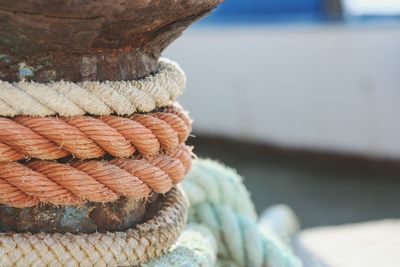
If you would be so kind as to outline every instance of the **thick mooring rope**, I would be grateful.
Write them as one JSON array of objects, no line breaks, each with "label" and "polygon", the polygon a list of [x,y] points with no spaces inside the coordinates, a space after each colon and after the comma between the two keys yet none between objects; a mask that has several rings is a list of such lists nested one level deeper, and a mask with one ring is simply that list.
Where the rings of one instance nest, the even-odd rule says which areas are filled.
[{"label": "thick mooring rope", "polygon": [[229,207],[235,212],[248,217],[255,221],[257,218],[253,202],[251,201],[249,193],[243,184],[243,179],[236,171],[214,161],[201,159],[196,159],[183,184],[184,189],[192,206],[204,203],[212,203],[218,205],[223,205]]},{"label": "thick mooring rope", "polygon": [[295,257],[290,249],[284,243],[271,233],[262,231],[258,226],[256,222],[247,217],[233,211],[228,207],[221,205],[217,205],[210,203],[203,203],[192,208],[195,209],[191,218],[192,221],[206,225],[212,232],[217,241],[218,247],[218,254],[221,261],[225,262],[224,266],[231,265],[245,267],[245,266],[258,267],[268,266],[273,267],[301,267],[300,261]]},{"label": "thick mooring rope", "polygon": [[31,82],[25,82],[11,83],[0,81],[0,116],[5,116],[12,117],[18,115],[40,116],[40,117],[57,115],[64,116],[75,116],[88,114],[95,115],[109,115],[114,113],[120,115],[130,115],[136,112],[149,112],[158,107],[163,107],[176,100],[178,96],[182,94],[186,83],[186,77],[178,64],[166,59],[159,60],[159,67],[157,73],[145,77],[140,80],[127,81],[83,82],[78,84],[64,81],[42,84]]},{"label": "thick mooring rope", "polygon": [[[239,177],[235,172],[217,163],[207,160],[195,160],[193,168],[183,186],[191,202],[189,224],[174,245],[171,244],[178,234],[177,228],[181,229],[184,224],[181,217],[175,218],[171,216],[165,220],[155,219],[146,223],[146,227],[140,225],[126,232],[86,234],[75,235],[71,234],[0,234],[0,256],[0,266],[25,266],[29,265],[38,266],[60,265],[64,266],[130,266],[138,264],[148,267],[180,266],[191,267],[212,267],[216,266],[243,267],[300,267],[301,263],[292,253],[289,248],[270,231],[265,231],[256,224],[250,198]],[[168,200],[175,188],[167,194],[167,200],[158,216],[163,217],[165,207],[177,207],[176,203],[183,203],[180,197],[168,204]],[[199,192],[202,198],[190,197],[193,192]],[[222,185],[227,188],[218,195],[218,187]],[[207,185],[210,178],[218,181]],[[138,234],[137,230],[144,230],[142,235]],[[211,191],[215,192],[209,196],[205,193]],[[232,197],[236,192],[238,200]]]},{"label": "thick mooring rope", "polygon": [[185,228],[177,241],[168,253],[158,258],[155,258],[143,264],[143,267],[169,267],[173,266],[184,267],[215,267],[217,260],[217,245],[214,236],[208,228],[202,225],[190,223]]},{"label": "thick mooring rope", "polygon": [[114,232],[86,234],[71,234],[43,233],[35,234],[25,233],[21,234],[5,233],[0,234],[0,266],[14,266],[18,267],[33,266],[101,266],[135,266],[162,255],[171,247],[178,238],[186,222],[187,201],[178,188],[174,188],[167,193],[162,208],[154,218],[124,232]]},{"label": "thick mooring rope", "polygon": [[130,198],[147,198],[151,192],[164,193],[168,192],[174,184],[180,182],[191,167],[191,148],[181,144],[175,151],[168,155],[162,155],[149,159],[116,159],[109,161],[84,161],[74,160],[67,164],[63,164],[55,162],[34,160],[26,163],[0,163],[0,203],[15,207],[30,207],[42,202],[56,205],[79,205],[86,201],[99,202],[107,202],[114,201],[122,196]]},{"label": "thick mooring rope", "polygon": [[183,144],[191,133],[191,121],[186,112],[178,105],[168,106],[163,112],[154,112],[146,114],[134,114],[128,118],[108,115],[99,117],[85,116],[63,117],[33,117],[19,116],[12,118],[0,117],[0,162],[9,162],[31,157],[46,160],[58,159],[70,155],[80,159],[88,159],[101,157],[108,153],[115,157],[124,158],[132,156],[136,151],[145,156],[153,156],[158,154],[160,149],[167,152],[175,150],[179,144]]},{"label": "thick mooring rope", "polygon": [[[213,237],[204,234],[200,237],[195,234],[192,244],[188,243],[177,245],[177,250],[172,249],[167,255],[151,262],[164,262],[164,257],[169,262],[185,262],[185,267],[212,267],[216,266],[227,267],[302,267],[301,263],[286,245],[273,232],[261,228],[257,225],[253,205],[239,175],[232,170],[210,160],[195,160],[191,170],[183,183],[183,187],[188,196],[191,205],[189,211],[189,222],[201,224],[211,230]],[[181,259],[182,249],[186,251],[185,254],[195,257],[192,261]],[[217,264],[211,249],[216,242],[218,248],[213,252],[218,255]]]}]

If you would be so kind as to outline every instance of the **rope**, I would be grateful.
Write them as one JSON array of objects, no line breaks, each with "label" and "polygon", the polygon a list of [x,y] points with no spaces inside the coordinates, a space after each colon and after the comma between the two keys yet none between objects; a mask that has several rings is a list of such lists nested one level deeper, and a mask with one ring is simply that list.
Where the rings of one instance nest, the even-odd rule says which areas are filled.
[{"label": "rope", "polygon": [[183,231],[178,240],[168,253],[158,258],[155,258],[144,264],[143,267],[159,267],[182,266],[188,267],[193,266],[207,266],[214,267],[216,263],[217,248],[215,238],[207,227],[197,224],[188,224]]},{"label": "rope", "polygon": [[88,81],[77,83],[62,81],[43,84],[23,81],[16,83],[11,83],[0,81],[0,116],[5,116],[12,117],[18,115],[40,116],[41,117],[58,115],[63,116],[75,116],[88,114],[97,115],[108,115],[114,113],[121,115],[128,115],[138,112],[148,112],[156,108],[165,106],[182,94],[186,83],[186,78],[184,73],[178,65],[178,64],[167,59],[161,59],[159,62],[159,69],[155,74],[147,76],[139,80],[127,81],[116,81],[94,82]]},{"label": "rope", "polygon": [[187,201],[179,189],[174,188],[166,194],[164,203],[157,216],[124,232],[114,232],[86,234],[48,234],[44,233],[34,234],[27,233],[19,234],[4,233],[0,234],[0,266],[95,266],[136,266],[150,259],[161,256],[174,244],[186,223]]},{"label": "rope", "polygon": [[107,202],[114,201],[123,196],[129,198],[147,198],[151,192],[164,193],[168,192],[174,184],[180,182],[191,167],[191,148],[181,144],[175,151],[168,155],[160,155],[151,159],[116,159],[109,161],[82,161],[74,160],[67,164],[61,164],[56,162],[35,160],[24,163],[13,162],[0,164],[0,203],[19,208],[35,206],[39,203],[47,203],[57,205],[79,205],[85,201],[100,202]]},{"label": "rope", "polygon": [[194,222],[200,223],[207,226],[213,233],[217,240],[219,257],[226,261],[232,262],[238,266],[247,266],[256,267],[260,266],[283,267],[294,267],[301,266],[300,261],[294,256],[289,248],[272,234],[262,231],[255,222],[247,217],[234,212],[228,207],[221,205],[216,205],[209,203],[203,203],[192,208],[196,209]]},{"label": "rope", "polygon": [[[192,169],[182,184],[191,204],[189,211],[192,215],[188,218],[190,222],[175,245],[170,249],[168,253],[158,258],[153,259],[143,265],[145,267],[183,266],[188,267],[245,267],[298,267],[302,266],[301,262],[295,257],[287,246],[275,235],[291,229],[279,228],[278,232],[266,231],[256,224],[256,218],[253,205],[240,177],[236,172],[210,160],[195,160]],[[274,213],[279,212],[279,221],[290,228],[290,223],[293,219],[287,207],[276,206],[272,208]],[[267,216],[262,223],[271,225],[274,223],[266,220],[275,220],[275,216]],[[218,258],[216,262],[217,253]]]},{"label": "rope", "polygon": [[80,159],[88,159],[101,157],[108,153],[115,157],[122,158],[130,157],[137,151],[147,157],[157,155],[160,149],[169,152],[175,150],[178,145],[185,142],[191,131],[191,121],[186,112],[180,106],[174,105],[166,108],[164,112],[155,112],[147,114],[135,114],[127,118],[109,115],[97,117],[86,116],[64,117],[33,117],[19,116],[12,118],[0,117],[0,162],[10,162],[30,157],[46,160],[57,159],[71,155]]},{"label": "rope", "polygon": [[[124,250],[120,248],[130,241],[125,242],[125,238],[113,238],[117,235],[131,236],[129,232],[85,235],[35,234],[0,234],[0,266],[24,266],[32,264],[38,266],[50,265],[89,266],[124,266],[140,264],[140,262],[126,262],[132,258],[138,258],[137,254],[145,251],[148,261],[142,257],[142,266],[149,267],[158,266],[215,267],[213,266],[248,267],[302,267],[301,262],[294,256],[289,248],[270,231],[264,231],[256,223],[254,212],[249,196],[244,187],[239,176],[235,172],[209,160],[196,160],[192,170],[183,184],[184,189],[189,196],[191,203],[191,223],[187,226],[177,242],[172,247],[164,242],[165,234],[160,234],[152,229],[147,231],[148,235],[146,244],[158,244],[153,246],[149,245],[151,249],[163,246],[163,251],[158,253],[146,254],[148,250],[137,247],[139,242],[133,242],[135,247]],[[237,197],[240,201],[230,197],[225,197],[222,192],[232,190],[236,188]],[[215,187],[221,190],[218,198],[216,191],[206,194],[207,190]],[[192,192],[201,192],[202,199],[191,197]],[[173,228],[177,221],[171,218],[167,220]],[[207,187],[207,182],[213,180],[218,180]],[[208,181],[202,184],[201,179]],[[225,189],[222,185],[226,186],[230,189]],[[243,205],[239,202],[248,203]],[[192,223],[201,223],[197,225]]]},{"label": "rope", "polygon": [[[211,161],[199,160],[183,186],[189,197],[190,202],[189,221],[203,226],[189,226],[176,244],[171,248],[185,224],[187,203],[180,191],[172,186],[182,180],[190,168],[192,158],[191,149],[183,145],[191,130],[191,119],[177,106],[167,106],[182,93],[186,81],[182,70],[174,63],[165,59],[160,61],[158,72],[136,81],[110,82],[90,82],[74,83],[61,81],[44,84],[23,81],[16,83],[0,82],[0,203],[20,208],[46,203],[56,205],[80,205],[86,201],[99,202],[114,201],[121,197],[136,198],[147,198],[152,192],[166,193],[166,198],[161,209],[156,217],[125,232],[85,234],[0,233],[0,266],[124,266],[141,265],[147,262],[145,266],[169,266],[177,264],[188,267],[207,266],[267,267],[302,267],[301,263],[272,230],[265,231],[258,225],[254,207],[240,177],[233,171]],[[117,158],[112,160],[72,160],[65,165],[51,160],[72,156],[81,159],[91,159],[103,157],[107,153]],[[34,157],[42,160],[29,160],[24,163],[15,161]],[[276,228],[283,233],[290,233],[283,228]],[[136,113],[155,111],[146,115]]]},{"label": "rope", "polygon": [[245,216],[247,216],[254,220],[256,220],[257,215],[249,194],[243,183],[242,177],[234,170],[226,167],[215,161],[202,159],[198,159],[194,163],[183,184],[184,189],[192,206],[206,202],[216,203],[215,204],[228,206],[236,212]]},{"label": "rope", "polygon": [[277,204],[270,207],[263,211],[261,215],[258,223],[262,229],[264,229],[273,232],[279,239],[288,244],[290,244],[294,237],[300,230],[300,224],[296,216],[290,207],[282,204]]},{"label": "rope", "polygon": [[[219,266],[283,267],[300,267],[301,263],[292,253],[290,249],[270,231],[264,231],[257,225],[253,206],[240,177],[232,170],[210,160],[196,160],[192,170],[188,175],[183,183],[183,187],[189,197],[191,206],[189,212],[189,221],[207,226],[213,234],[217,242],[218,248]],[[190,266],[201,266],[199,265],[187,265]],[[201,265],[204,266],[214,266],[212,265]]]}]

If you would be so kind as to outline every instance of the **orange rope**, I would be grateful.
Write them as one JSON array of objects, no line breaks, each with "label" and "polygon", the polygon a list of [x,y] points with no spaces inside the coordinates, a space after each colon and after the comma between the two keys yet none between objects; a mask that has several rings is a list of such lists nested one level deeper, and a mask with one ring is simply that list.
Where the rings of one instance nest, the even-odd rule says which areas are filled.
[{"label": "orange rope", "polygon": [[115,159],[109,162],[92,160],[86,161],[73,160],[70,164],[61,164],[57,162],[34,160],[24,164],[16,162],[8,163],[0,163],[0,203],[19,208],[30,207],[42,202],[56,205],[80,205],[86,201],[101,202],[115,201],[122,196],[130,198],[147,198],[151,192],[164,193],[168,192],[172,186],[182,180],[186,173],[191,169],[192,149],[184,145],[179,145],[177,149],[168,155],[160,155],[150,159]]},{"label": "orange rope", "polygon": [[128,118],[108,115],[99,117],[86,116],[64,117],[37,117],[19,116],[12,118],[0,117],[0,162],[10,162],[31,157],[46,160],[52,160],[72,155],[80,159],[101,158],[106,152],[117,158],[126,158],[132,156],[137,149],[144,157],[156,156],[161,151],[170,152],[176,149],[178,145],[184,143],[191,131],[191,123],[190,119],[184,110],[177,106],[169,106],[162,112],[156,112],[145,114],[135,114]]}]

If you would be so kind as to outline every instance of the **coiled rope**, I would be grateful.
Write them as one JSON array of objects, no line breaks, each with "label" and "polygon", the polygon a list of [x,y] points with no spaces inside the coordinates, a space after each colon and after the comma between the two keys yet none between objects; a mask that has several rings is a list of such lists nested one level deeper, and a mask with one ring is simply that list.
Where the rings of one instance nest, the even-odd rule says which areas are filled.
[{"label": "coiled rope", "polygon": [[236,266],[263,267],[261,266],[280,267],[297,267],[301,266],[301,262],[294,256],[292,252],[285,244],[272,234],[262,231],[258,226],[256,222],[247,217],[232,211],[230,208],[222,205],[217,205],[210,203],[203,203],[194,207],[195,211],[195,217],[190,217],[196,222],[205,225],[210,229],[217,241],[218,247],[218,254],[221,261],[224,262],[224,266],[232,265]]},{"label": "coiled rope", "polygon": [[[14,83],[0,82],[0,134],[0,161],[8,163],[0,163],[0,202],[15,207],[30,207],[42,202],[57,205],[79,205],[85,201],[104,202],[113,201],[122,196],[133,198],[146,198],[151,192],[166,193],[166,200],[159,214],[153,219],[124,232],[85,234],[25,234],[6,233],[0,234],[0,266],[125,266],[140,265],[147,261],[146,266],[168,266],[179,262],[188,267],[206,266],[271,267],[300,267],[301,263],[292,253],[289,248],[270,231],[264,231],[257,225],[255,211],[248,194],[241,182],[241,178],[233,171],[211,161],[199,160],[184,186],[191,203],[189,221],[203,225],[189,227],[177,244],[171,248],[186,222],[186,203],[181,193],[172,186],[180,182],[191,166],[191,150],[182,144],[190,133],[191,121],[180,109],[173,106],[166,107],[182,93],[185,83],[185,76],[177,65],[167,60],[161,60],[158,72],[139,81],[117,82],[84,82],[76,84],[62,81],[45,84],[25,82]],[[92,159],[101,157],[107,153],[117,158],[110,161],[98,160],[72,160],[66,164],[44,160],[59,159],[70,155],[82,159]],[[149,112],[161,107],[166,108],[149,114],[133,114],[137,112]],[[25,158],[29,159],[26,163],[14,162]],[[123,119],[112,114],[127,115]],[[29,160],[30,156],[43,160]]]},{"label": "coiled rope", "polygon": [[[301,262],[294,256],[289,248],[270,231],[264,231],[256,223],[254,216],[254,209],[239,176],[235,172],[209,160],[194,160],[194,167],[182,185],[191,202],[189,224],[177,243],[170,248],[168,253],[149,256],[147,261],[143,266],[155,266],[160,267],[165,266],[206,267],[223,266],[238,267],[302,267]],[[0,257],[0,264],[22,266],[27,262],[32,262],[31,257],[36,260],[38,251],[47,256],[48,250],[52,250],[50,256],[54,264],[59,264],[62,260],[54,257],[54,251],[57,251],[57,257],[70,257],[71,251],[79,257],[78,261],[72,261],[70,266],[90,266],[103,266],[105,261],[107,266],[126,266],[115,261],[115,257],[124,257],[124,263],[129,256],[136,257],[138,250],[134,249],[123,252],[121,249],[116,250],[111,261],[108,253],[110,249],[109,243],[121,243],[121,241],[116,242],[114,237],[111,242],[108,238],[116,233],[108,233],[106,234],[97,234],[96,238],[89,235],[80,235],[88,238],[91,243],[82,245],[74,235],[43,234],[35,235],[28,235],[30,240],[26,240],[27,235],[23,234],[21,239],[19,234],[10,235],[6,234],[0,235],[0,255],[7,255],[7,257]],[[66,256],[62,256],[65,252],[59,252],[59,240],[67,240],[68,245],[64,245],[61,249],[67,248]],[[160,246],[166,244],[161,239],[164,235],[157,236],[152,234],[150,241],[159,242]],[[225,192],[230,192],[229,194],[215,193],[226,186]],[[195,197],[192,192],[202,192],[201,198]],[[75,251],[67,249],[74,245],[79,247]],[[206,194],[212,188],[220,188],[210,194]],[[238,201],[231,197],[236,193]],[[50,241],[42,235],[51,236]],[[57,236],[57,240],[55,243],[52,235]],[[171,221],[171,226],[175,226],[175,221]],[[34,242],[33,249],[29,246]],[[29,253],[34,255],[26,258]],[[3,241],[6,236],[7,244]],[[192,225],[197,222],[201,225]],[[41,263],[37,266],[46,265]],[[81,254],[84,249],[85,254]],[[14,253],[12,258],[10,253]]]},{"label": "coiled rope", "polygon": [[116,157],[123,158],[132,156],[138,150],[140,154],[148,157],[156,155],[162,150],[168,152],[175,150],[179,144],[183,144],[191,133],[191,121],[186,112],[179,105],[167,106],[163,111],[144,114],[134,114],[128,118],[108,115],[97,117],[86,116],[64,117],[33,117],[19,116],[12,118],[0,117],[0,162],[9,162],[31,157],[46,160],[57,159],[71,155],[80,159],[100,158],[106,153]]},{"label": "coiled rope", "polygon": [[192,168],[186,177],[183,186],[191,205],[194,206],[203,203],[213,203],[217,205],[223,205],[229,207],[235,212],[248,217],[255,221],[257,218],[256,212],[252,201],[251,201],[249,193],[243,184],[243,179],[236,171],[214,161],[202,159],[195,160]]},{"label": "coiled rope", "polygon": [[[302,267],[301,263],[286,245],[271,231],[265,231],[257,225],[253,206],[240,176],[236,172],[210,160],[195,160],[192,168],[182,185],[190,201],[189,218],[189,223],[197,223],[208,228],[211,232],[212,236],[205,234],[201,236],[195,234],[192,243],[179,244],[166,255],[158,259],[153,260],[146,266],[155,266],[159,263],[170,262],[184,262],[184,267],[212,267],[216,266],[245,267]],[[192,255],[192,261],[182,259],[182,249],[186,255]],[[215,254],[218,254],[218,260],[215,264]],[[215,246],[215,241],[218,249],[212,250]],[[169,266],[164,264],[159,266]]]},{"label": "coiled rope", "polygon": [[124,232],[114,232],[86,234],[48,234],[44,233],[34,234],[26,233],[20,234],[0,233],[0,266],[14,266],[18,267],[33,266],[127,266],[135,266],[162,255],[172,246],[179,236],[186,223],[187,201],[179,189],[174,188],[166,194],[164,203],[157,216]]},{"label": "coiled rope", "polygon": [[175,151],[168,155],[162,155],[149,159],[116,159],[109,161],[84,161],[74,160],[67,164],[48,161],[30,161],[26,163],[0,163],[0,203],[15,207],[30,207],[42,202],[56,205],[78,205],[86,201],[99,202],[107,202],[114,201],[123,196],[130,198],[146,198],[151,192],[164,193],[168,192],[174,184],[180,182],[191,167],[191,148],[181,144]]},{"label": "coiled rope", "polygon": [[11,83],[0,81],[0,116],[5,116],[12,117],[18,115],[38,116],[42,117],[58,115],[63,116],[76,116],[88,114],[95,115],[109,115],[114,113],[120,115],[130,115],[136,112],[149,112],[158,107],[162,107],[168,105],[171,101],[175,101],[183,92],[186,82],[185,74],[177,64],[167,59],[160,59],[158,71],[155,74],[147,76],[139,80],[127,81],[84,82],[78,83],[74,83],[62,81],[45,84],[24,81],[15,83]]}]

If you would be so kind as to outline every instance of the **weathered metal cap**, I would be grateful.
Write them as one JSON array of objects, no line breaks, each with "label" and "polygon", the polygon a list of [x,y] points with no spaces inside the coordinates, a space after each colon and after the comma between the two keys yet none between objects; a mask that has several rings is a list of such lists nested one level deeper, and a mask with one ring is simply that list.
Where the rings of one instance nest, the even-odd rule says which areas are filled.
[{"label": "weathered metal cap", "polygon": [[163,49],[179,36],[183,30],[196,20],[213,9],[222,0],[68,0],[2,0],[0,4],[0,80],[15,81],[24,78],[40,82],[59,80],[77,81],[88,80],[124,80],[140,78],[157,69],[157,61]]}]

